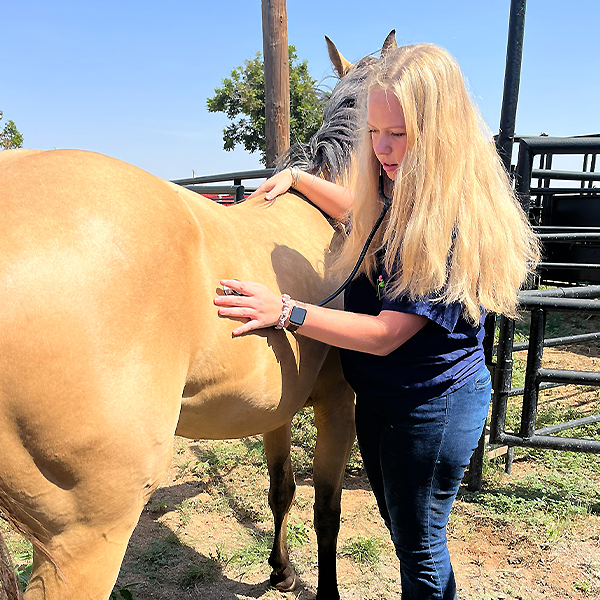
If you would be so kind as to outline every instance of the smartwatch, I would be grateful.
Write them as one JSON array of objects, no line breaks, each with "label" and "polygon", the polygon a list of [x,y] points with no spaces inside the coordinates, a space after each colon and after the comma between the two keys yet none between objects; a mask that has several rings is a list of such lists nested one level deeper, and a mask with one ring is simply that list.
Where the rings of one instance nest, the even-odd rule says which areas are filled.
[{"label": "smartwatch", "polygon": [[307,312],[306,308],[300,307],[302,306],[295,305],[291,311],[286,329],[291,332],[296,331],[299,327],[303,325]]}]

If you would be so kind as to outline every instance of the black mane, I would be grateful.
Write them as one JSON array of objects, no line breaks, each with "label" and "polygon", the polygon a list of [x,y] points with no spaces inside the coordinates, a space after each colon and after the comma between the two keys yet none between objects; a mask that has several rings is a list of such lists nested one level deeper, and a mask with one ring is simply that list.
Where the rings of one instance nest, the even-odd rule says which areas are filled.
[{"label": "black mane", "polygon": [[291,146],[289,150],[277,159],[276,169],[280,171],[293,166],[331,181],[342,180],[348,173],[352,151],[359,129],[359,113],[357,109],[357,102],[371,67],[378,60],[370,55],[360,60],[335,86],[324,109],[323,124],[307,143],[297,143]]}]

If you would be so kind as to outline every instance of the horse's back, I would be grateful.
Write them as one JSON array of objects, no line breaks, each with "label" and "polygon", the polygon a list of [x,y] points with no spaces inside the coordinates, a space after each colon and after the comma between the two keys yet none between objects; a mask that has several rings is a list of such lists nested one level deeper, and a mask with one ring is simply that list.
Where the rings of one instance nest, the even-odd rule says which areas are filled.
[{"label": "horse's back", "polygon": [[306,302],[316,302],[332,290],[326,263],[333,229],[312,206],[290,194],[272,203],[256,200],[228,209],[122,162],[95,153],[78,151],[14,152],[0,162],[0,218],[5,228],[0,242],[1,376],[9,393],[0,395],[3,407],[39,406],[45,433],[60,421],[55,406],[64,406],[73,419],[73,433],[89,422],[83,436],[72,434],[73,452],[77,452],[77,440],[93,436],[96,423],[111,423],[101,436],[124,429],[133,430],[132,421],[153,431],[152,420],[160,416],[165,428],[173,428],[185,386],[180,433],[194,437],[236,437],[275,428],[293,416],[309,392],[327,351],[320,343],[271,329],[238,339],[230,338],[235,321],[219,318],[212,302],[222,277],[257,280]]}]

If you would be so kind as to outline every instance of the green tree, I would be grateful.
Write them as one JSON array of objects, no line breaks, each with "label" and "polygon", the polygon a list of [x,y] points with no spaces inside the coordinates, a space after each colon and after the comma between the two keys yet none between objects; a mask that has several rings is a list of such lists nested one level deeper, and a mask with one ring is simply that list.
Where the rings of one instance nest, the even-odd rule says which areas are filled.
[{"label": "green tree", "polygon": [[[0,134],[0,150],[20,148],[23,146],[23,135],[18,130],[12,120],[8,120]],[[0,121],[3,117],[3,113],[0,110]]]},{"label": "green tree", "polygon": [[[207,107],[210,112],[224,112],[232,122],[223,131],[223,147],[227,152],[240,143],[249,152],[261,151],[261,162],[265,165],[265,111],[264,62],[259,51],[254,59],[245,61],[243,66],[233,69],[229,78],[223,79],[221,87],[215,89],[215,96],[207,99]],[[291,142],[306,142],[318,129],[322,122],[324,99],[316,90],[316,81],[309,76],[307,60],[299,62],[294,46],[289,46],[290,100],[290,132]]]}]

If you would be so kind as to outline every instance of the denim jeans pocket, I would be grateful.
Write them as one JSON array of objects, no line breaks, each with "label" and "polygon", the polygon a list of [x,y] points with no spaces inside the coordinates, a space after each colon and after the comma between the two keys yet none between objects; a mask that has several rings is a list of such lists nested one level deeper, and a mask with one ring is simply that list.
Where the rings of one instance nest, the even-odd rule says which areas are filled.
[{"label": "denim jeans pocket", "polygon": [[481,370],[476,376],[474,383],[474,387],[476,391],[481,391],[486,389],[491,383],[491,376],[489,370],[484,366]]}]

